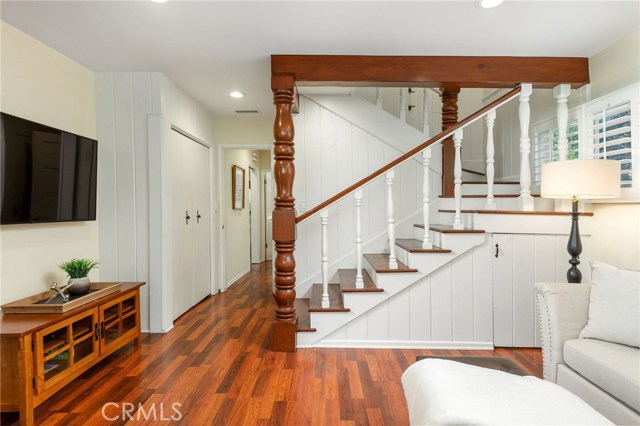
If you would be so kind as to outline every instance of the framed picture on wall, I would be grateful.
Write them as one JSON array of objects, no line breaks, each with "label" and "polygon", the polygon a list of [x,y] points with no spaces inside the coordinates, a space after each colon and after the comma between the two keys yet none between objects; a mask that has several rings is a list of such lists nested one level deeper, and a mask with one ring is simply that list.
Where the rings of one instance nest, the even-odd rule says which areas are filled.
[{"label": "framed picture on wall", "polygon": [[233,165],[232,168],[232,209],[243,209],[245,206],[244,188],[245,178],[245,170],[239,166]]}]

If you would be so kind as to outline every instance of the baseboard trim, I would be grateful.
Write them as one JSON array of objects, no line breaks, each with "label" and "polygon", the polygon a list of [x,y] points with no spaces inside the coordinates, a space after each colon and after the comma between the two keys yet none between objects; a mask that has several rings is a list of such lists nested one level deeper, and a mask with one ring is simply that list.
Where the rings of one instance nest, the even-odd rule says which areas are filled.
[{"label": "baseboard trim", "polygon": [[422,349],[445,350],[494,350],[493,342],[476,342],[454,341],[395,341],[387,340],[383,341],[377,340],[323,340],[312,345],[304,346],[298,346],[298,348],[309,348],[313,347],[326,348],[361,348],[384,349]]},{"label": "baseboard trim", "polygon": [[225,290],[227,289],[237,281],[243,276],[250,272],[251,268],[251,266],[248,267],[248,268],[227,282],[225,286]]}]

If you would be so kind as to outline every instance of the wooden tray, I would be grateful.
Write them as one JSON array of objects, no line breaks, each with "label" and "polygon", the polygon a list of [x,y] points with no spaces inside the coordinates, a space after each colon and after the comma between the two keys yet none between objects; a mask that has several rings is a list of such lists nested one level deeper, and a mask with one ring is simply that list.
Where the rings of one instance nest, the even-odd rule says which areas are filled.
[{"label": "wooden tray", "polygon": [[93,301],[108,294],[115,292],[119,289],[121,283],[91,283],[89,293],[64,303],[38,304],[38,302],[49,299],[57,293],[52,290],[46,291],[23,299],[0,306],[4,314],[29,314],[38,313],[42,314],[47,313],[63,313],[79,307],[86,303]]}]

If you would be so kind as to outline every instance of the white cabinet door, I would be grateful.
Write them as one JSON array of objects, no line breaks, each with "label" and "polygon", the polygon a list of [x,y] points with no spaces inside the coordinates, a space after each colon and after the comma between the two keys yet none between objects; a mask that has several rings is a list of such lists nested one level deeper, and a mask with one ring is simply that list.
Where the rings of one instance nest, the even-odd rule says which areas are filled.
[{"label": "white cabinet door", "polygon": [[211,293],[210,221],[210,194],[209,149],[175,131],[170,131],[168,140],[167,155],[168,190],[171,230],[167,238],[168,247],[171,252],[170,263],[167,267],[169,274],[173,305],[173,319],[177,318]]},{"label": "white cabinet door", "polygon": [[192,169],[193,207],[194,211],[193,232],[193,247],[194,293],[191,305],[195,305],[204,298],[211,294],[210,216],[210,185],[211,179],[209,167],[209,148],[192,141]]},{"label": "white cabinet door", "polygon": [[507,234],[494,234],[492,241],[494,256],[492,261],[493,275],[493,307],[494,313],[493,317],[494,327],[494,346],[501,347],[509,347],[513,346],[513,235]]},{"label": "white cabinet door", "polygon": [[[170,285],[173,293],[171,299],[173,303],[173,318],[176,319],[190,308],[193,297],[193,268],[192,264],[193,250],[192,224],[195,217],[192,207],[192,198],[190,168],[191,155],[190,144],[195,143],[176,132],[170,131],[167,146],[167,160],[169,208],[171,228],[166,240],[171,252],[170,262],[168,266]],[[187,213],[192,218],[187,221]]]},{"label": "white cabinet door", "polygon": [[[534,285],[538,282],[566,282],[566,271],[569,267],[566,247],[567,235],[523,234],[493,234],[492,241],[493,259],[492,257],[493,283],[494,345],[500,347],[540,347],[540,335],[535,302]],[[589,261],[589,236],[582,236],[584,250],[582,255],[580,268],[583,274],[583,282],[590,281]]]}]

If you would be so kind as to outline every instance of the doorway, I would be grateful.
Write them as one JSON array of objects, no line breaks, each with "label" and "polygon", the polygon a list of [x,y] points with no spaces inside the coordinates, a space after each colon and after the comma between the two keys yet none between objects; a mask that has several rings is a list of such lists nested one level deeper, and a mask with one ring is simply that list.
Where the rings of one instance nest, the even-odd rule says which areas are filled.
[{"label": "doorway", "polygon": [[262,259],[261,252],[261,236],[260,227],[261,208],[260,195],[261,185],[259,184],[258,173],[253,167],[249,167],[249,218],[250,240],[250,255],[251,263],[254,264],[261,263]]}]

